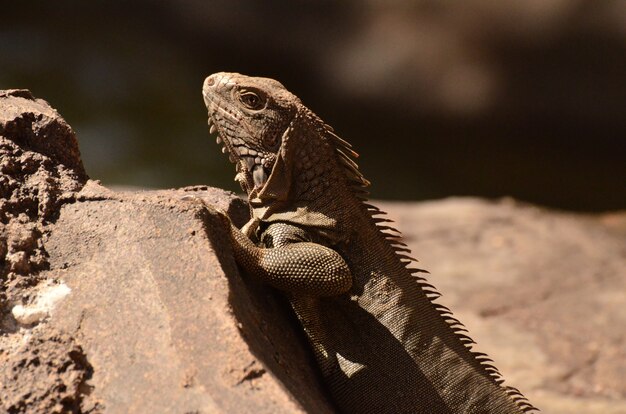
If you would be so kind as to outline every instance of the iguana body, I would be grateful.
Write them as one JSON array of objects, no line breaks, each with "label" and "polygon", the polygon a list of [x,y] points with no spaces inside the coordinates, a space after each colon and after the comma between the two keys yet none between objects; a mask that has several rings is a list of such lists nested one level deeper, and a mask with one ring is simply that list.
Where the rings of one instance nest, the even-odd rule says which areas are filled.
[{"label": "iguana body", "polygon": [[395,230],[387,226],[380,210],[365,203],[367,183],[352,160],[356,155],[345,142],[278,82],[264,78],[254,78],[232,73],[216,73],[205,80],[203,92],[212,132],[217,131],[238,171],[236,178],[248,194],[252,219],[242,232],[231,225],[233,246],[237,261],[248,273],[262,279],[285,292],[305,330],[325,380],[338,407],[345,413],[521,413],[534,409],[518,391],[501,385],[501,378],[486,356],[471,351],[471,339],[463,334],[464,329],[447,308],[432,301],[438,294],[420,275],[421,270],[409,267],[413,262]]}]

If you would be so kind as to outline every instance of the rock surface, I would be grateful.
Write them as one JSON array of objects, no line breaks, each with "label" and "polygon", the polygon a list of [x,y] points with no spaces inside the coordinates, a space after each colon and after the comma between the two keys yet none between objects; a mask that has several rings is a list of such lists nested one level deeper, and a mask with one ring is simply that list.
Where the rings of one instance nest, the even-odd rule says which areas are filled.
[{"label": "rock surface", "polygon": [[[50,273],[68,285],[73,291],[58,307],[48,325],[58,331],[69,332],[78,337],[93,369],[91,399],[97,399],[110,412],[272,412],[325,411],[323,399],[312,400],[306,392],[316,387],[312,365],[300,363],[307,357],[284,314],[268,289],[252,289],[243,284],[231,255],[220,219],[211,215],[198,203],[180,200],[183,194],[196,193],[220,208],[241,213],[242,201],[221,191],[203,188],[130,193],[113,193],[90,181],[78,195],[78,202],[64,206],[46,245],[50,255]],[[299,404],[283,389],[283,385],[294,395],[299,396]],[[275,376],[266,374],[269,368]]]},{"label": "rock surface", "polygon": [[192,194],[225,211],[241,226],[247,218],[247,208],[239,198],[221,190],[198,187],[165,191],[114,192],[87,178],[82,166],[74,133],[46,102],[33,99],[28,91],[0,92],[1,203],[0,254],[2,293],[0,321],[0,412],[18,413],[91,412],[123,413],[168,412],[195,413],[241,412],[275,413],[300,412],[331,412],[307,349],[285,305],[270,288],[241,280],[219,219],[207,213],[199,202],[182,200],[183,195]]},{"label": "rock surface", "polygon": [[[191,194],[226,211],[239,226],[247,219],[247,208],[239,198],[221,190],[202,187],[154,191],[112,191],[87,178],[72,129],[46,103],[21,90],[0,93],[0,413],[127,413],[160,412],[203,413],[249,412],[268,413],[333,413],[301,332],[286,303],[273,290],[239,274],[220,222],[197,201],[181,199]],[[468,328],[479,349],[491,355],[509,383],[520,388],[532,402],[547,413],[626,413],[626,277],[626,214],[589,217],[549,211],[507,200],[450,199],[423,203],[377,203],[394,218],[423,267],[432,271],[431,282],[444,292],[440,302],[451,307]]]}]

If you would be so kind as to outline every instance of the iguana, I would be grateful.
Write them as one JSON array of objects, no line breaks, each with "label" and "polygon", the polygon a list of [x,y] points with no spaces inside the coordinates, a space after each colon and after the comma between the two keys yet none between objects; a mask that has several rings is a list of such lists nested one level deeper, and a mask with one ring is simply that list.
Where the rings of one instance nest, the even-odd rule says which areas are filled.
[{"label": "iguana", "polygon": [[503,386],[501,376],[486,355],[471,350],[473,342],[448,308],[434,301],[440,295],[422,276],[423,270],[414,267],[410,252],[381,210],[367,203],[368,183],[353,160],[358,156],[351,147],[279,82],[268,78],[250,77],[235,73],[217,73],[205,78],[203,96],[208,110],[210,133],[217,133],[217,141],[236,165],[236,179],[248,196],[252,219],[240,230],[229,224],[235,258],[244,271],[284,291],[305,331],[331,395],[340,410],[347,413],[522,413],[536,410],[516,388]]}]

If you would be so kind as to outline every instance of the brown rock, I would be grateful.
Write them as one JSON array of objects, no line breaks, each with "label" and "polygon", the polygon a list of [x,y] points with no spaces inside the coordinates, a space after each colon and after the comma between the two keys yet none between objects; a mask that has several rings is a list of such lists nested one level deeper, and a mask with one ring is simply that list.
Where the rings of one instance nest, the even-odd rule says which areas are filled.
[{"label": "brown rock", "polygon": [[[75,412],[82,406],[89,411],[82,397],[89,389],[85,384],[92,371],[81,348],[70,335],[50,329],[21,329],[20,322],[29,326],[48,316],[48,311],[59,295],[59,291],[42,282],[47,278],[40,273],[50,267],[44,241],[57,217],[61,205],[71,200],[74,193],[82,187],[87,178],[82,165],[74,133],[61,117],[44,100],[35,100],[29,91],[21,90],[0,91],[0,342],[0,408],[5,412]],[[35,303],[34,295],[41,290],[43,294],[41,303]]]},{"label": "brown rock", "polygon": [[[58,307],[48,325],[77,336],[93,367],[93,397],[110,412],[300,412],[304,407],[316,412],[325,410],[323,402],[307,396],[309,390],[317,387],[314,373],[307,361],[308,355],[270,289],[257,287],[252,292],[240,278],[219,218],[210,215],[199,203],[180,200],[182,194],[192,192],[212,201],[219,208],[233,210],[244,207],[240,200],[220,190],[195,188],[182,190],[114,193],[90,181],[78,197],[78,202],[64,206],[46,245],[51,257],[49,273],[70,287],[73,291]],[[297,402],[283,386],[302,399]]]},{"label": "brown rock", "polygon": [[[12,142],[24,151],[37,153],[43,155],[57,167],[63,170],[72,169],[72,178],[78,181],[84,181],[87,177],[81,159],[77,141],[74,133],[71,128],[59,114],[45,101],[41,99],[35,99],[28,90],[0,90],[0,135],[5,139]],[[32,170],[34,161],[28,161],[22,157],[23,168]],[[3,141],[3,147],[7,144]],[[29,153],[28,157],[33,157]]]},{"label": "brown rock", "polygon": [[247,209],[240,199],[221,190],[199,187],[164,191],[113,192],[86,178],[79,156],[78,147],[71,128],[44,101],[34,100],[28,91],[0,91],[0,160],[2,191],[0,241],[2,288],[0,324],[0,410],[14,413],[67,412],[182,412],[204,413],[227,412],[331,412],[318,381],[314,365],[289,310],[270,288],[241,280],[220,220],[208,213],[198,202],[181,200],[182,196],[190,193],[227,212],[241,225],[247,218]]},{"label": "brown rock", "polygon": [[47,268],[47,255],[42,239],[48,224],[56,218],[60,205],[81,188],[87,178],[81,162],[76,139],[72,130],[58,114],[44,100],[35,100],[29,91],[23,90],[0,91],[0,258],[0,278],[4,280],[4,288],[0,295],[0,301],[16,302],[23,293],[24,289],[37,283],[37,273]]},{"label": "brown rock", "polygon": [[0,370],[0,399],[2,412],[16,413],[21,412],[46,413],[75,412],[97,412],[97,406],[89,406],[83,398],[92,391],[85,381],[90,379],[93,371],[82,350],[69,335],[50,330],[41,330],[9,353],[7,358],[3,358],[2,370]]}]

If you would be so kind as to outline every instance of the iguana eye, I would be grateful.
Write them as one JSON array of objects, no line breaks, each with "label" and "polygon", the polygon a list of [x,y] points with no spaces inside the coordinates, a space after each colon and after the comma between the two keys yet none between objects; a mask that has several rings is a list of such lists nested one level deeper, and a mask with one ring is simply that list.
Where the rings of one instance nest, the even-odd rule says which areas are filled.
[{"label": "iguana eye", "polygon": [[239,99],[243,105],[249,109],[256,110],[263,108],[264,103],[263,99],[256,93],[248,90],[244,90],[239,93]]}]

